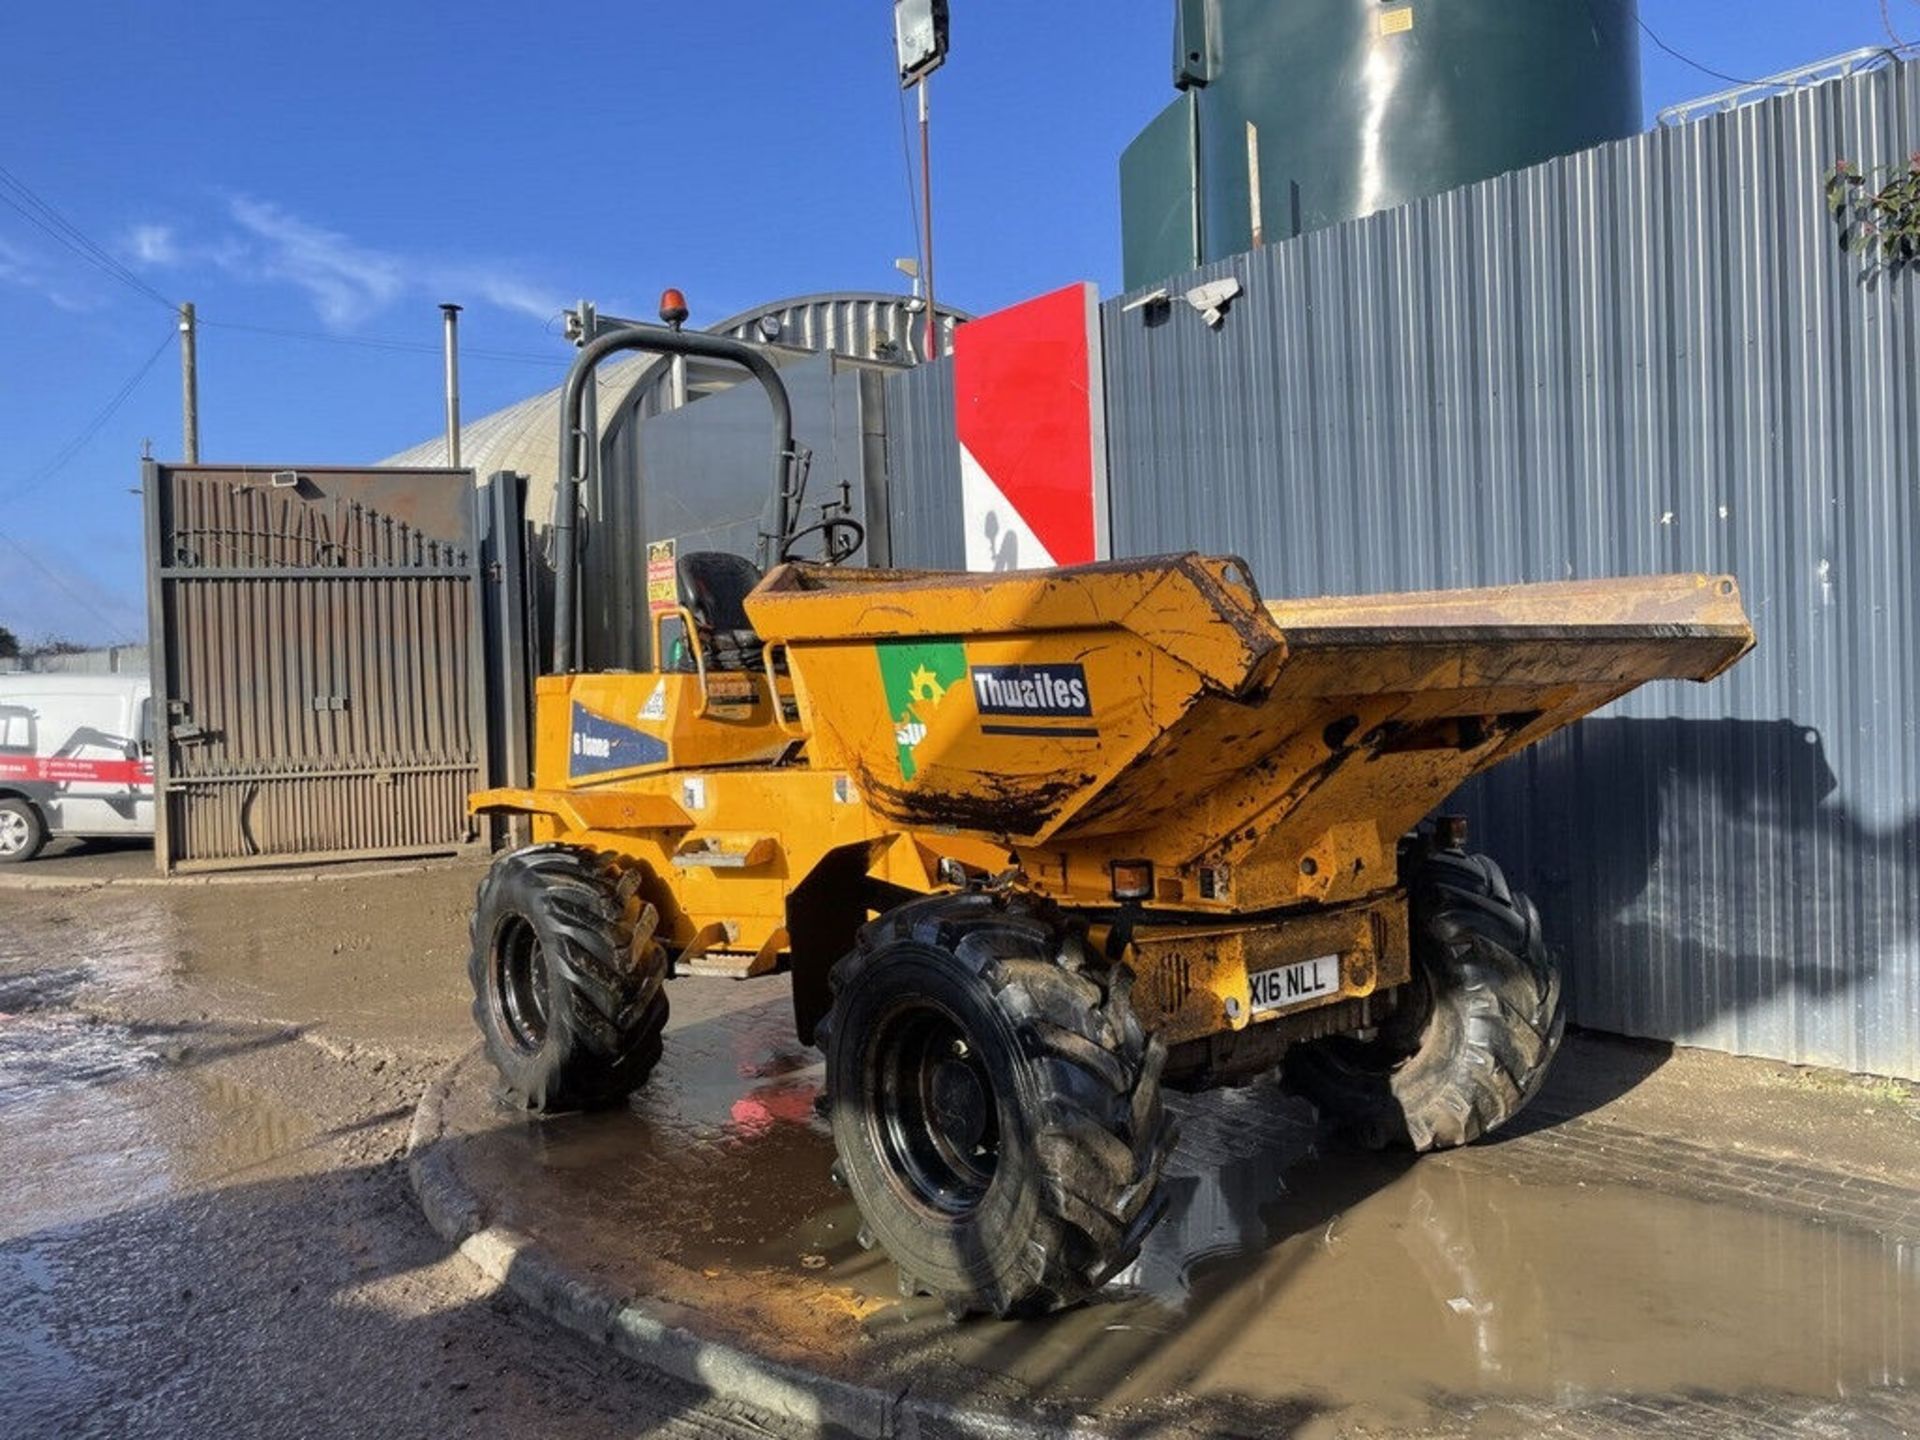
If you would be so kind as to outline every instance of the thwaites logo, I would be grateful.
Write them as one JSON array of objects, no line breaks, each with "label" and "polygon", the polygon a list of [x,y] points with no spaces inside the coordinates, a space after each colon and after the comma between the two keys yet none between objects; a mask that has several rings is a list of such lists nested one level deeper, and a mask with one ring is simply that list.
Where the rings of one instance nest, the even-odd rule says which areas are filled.
[{"label": "thwaites logo", "polygon": [[1020,664],[995,666],[973,666],[969,672],[978,713],[984,716],[1064,717],[1089,717],[1093,714],[1084,668],[1081,664]]}]

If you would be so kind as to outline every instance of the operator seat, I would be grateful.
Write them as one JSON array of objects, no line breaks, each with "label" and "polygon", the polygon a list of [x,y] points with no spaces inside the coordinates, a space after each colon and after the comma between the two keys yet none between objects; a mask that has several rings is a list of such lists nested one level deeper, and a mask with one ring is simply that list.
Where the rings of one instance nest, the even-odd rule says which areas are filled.
[{"label": "operator seat", "polygon": [[[744,611],[744,597],[763,579],[759,567],[743,557],[727,552],[697,551],[679,555],[676,569],[683,603],[693,618],[706,664],[710,670],[755,670],[761,665],[763,645]],[[690,652],[681,668],[694,668]]]}]

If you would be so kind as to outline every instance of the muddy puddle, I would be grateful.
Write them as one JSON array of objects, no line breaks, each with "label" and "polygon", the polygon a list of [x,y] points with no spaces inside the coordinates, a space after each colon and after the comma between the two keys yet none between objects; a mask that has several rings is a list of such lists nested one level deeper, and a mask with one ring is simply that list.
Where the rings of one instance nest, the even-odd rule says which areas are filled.
[{"label": "muddy puddle", "polygon": [[298,883],[241,883],[85,891],[39,902],[31,921],[11,930],[0,917],[0,1012],[6,1012],[7,975],[12,968],[37,977],[56,967],[81,978],[75,990],[159,998],[163,1006],[195,1013],[241,1013],[304,1025],[325,1016],[336,1034],[397,1048],[448,1035],[465,1042],[469,999],[465,979],[466,927],[477,869],[449,867],[417,873]]},{"label": "muddy puddle", "polygon": [[[6,1164],[0,1167],[0,1242],[88,1220],[247,1174],[296,1149],[311,1127],[254,1088],[240,1084],[202,1063],[287,1039],[287,1032],[232,1032],[201,1026],[132,1026],[62,1008],[0,1009],[0,1125],[6,1137]],[[70,975],[34,975],[32,992],[0,976],[0,995],[17,1005],[66,995]]]},{"label": "muddy puddle", "polygon": [[1034,1397],[1084,1406],[1125,1405],[1182,1393],[1236,1402],[1305,1401],[1400,1414],[1493,1395],[1568,1404],[1603,1397],[1679,1394],[1836,1396],[1920,1380],[1920,1251],[1789,1214],[1708,1204],[1622,1185],[1511,1178],[1494,1147],[1422,1160],[1353,1152],[1320,1138],[1310,1109],[1267,1086],[1179,1099],[1183,1143],[1169,1174],[1170,1210],[1135,1265],[1092,1305],[1042,1322],[952,1324],[926,1299],[900,1301],[892,1265],[854,1244],[858,1217],[827,1177],[832,1145],[815,1105],[820,1067],[793,1045],[785,1005],[758,1005],[674,1027],[663,1067],[629,1112],[532,1122],[507,1114],[485,1093],[485,1067],[470,1066],[472,1093],[456,1107],[466,1174],[505,1219],[603,1274],[640,1255],[685,1288],[665,1298],[700,1307],[717,1277],[761,1282],[780,1303],[846,1319],[823,1333],[841,1368],[896,1364],[917,1377],[931,1361]]}]

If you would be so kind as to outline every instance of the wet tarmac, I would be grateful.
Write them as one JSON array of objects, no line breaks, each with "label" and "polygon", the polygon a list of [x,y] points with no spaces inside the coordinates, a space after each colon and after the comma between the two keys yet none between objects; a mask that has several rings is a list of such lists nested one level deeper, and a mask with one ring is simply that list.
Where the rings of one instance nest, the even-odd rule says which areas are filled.
[{"label": "wet tarmac", "polygon": [[1172,1205],[1138,1261],[1093,1304],[1041,1322],[951,1321],[927,1299],[899,1300],[893,1266],[856,1245],[857,1214],[829,1180],[830,1138],[816,1107],[821,1067],[795,1043],[781,988],[678,981],[666,1062],[627,1112],[529,1121],[496,1105],[481,1061],[470,1058],[450,1109],[463,1173],[500,1219],[631,1294],[661,1297],[742,1343],[839,1374],[1029,1407],[1121,1415],[1179,1407],[1226,1415],[1336,1415],[1361,1423],[1419,1426],[1515,1401],[1526,1414],[1681,1395],[1771,1405],[1903,1390],[1920,1376],[1920,1238],[1834,1223],[1792,1203],[1734,1206],[1688,1195],[1684,1176],[1660,1189],[1593,1179],[1593,1165],[1559,1178],[1544,1128],[1506,1142],[1424,1159],[1350,1151],[1321,1136],[1310,1108],[1269,1085],[1178,1099],[1183,1139],[1168,1180]]},{"label": "wet tarmac", "polygon": [[0,1436],[7,1440],[236,1436],[659,1437],[664,1440],[769,1440],[782,1430],[590,1346],[498,1295],[425,1227],[397,1163],[413,1105],[431,1074],[466,1042],[459,919],[473,879],[453,874],[372,883],[0,894]]},{"label": "wet tarmac", "polygon": [[[1913,1119],[1882,1094],[1727,1060],[1576,1041],[1524,1135],[1416,1164],[1329,1145],[1300,1104],[1265,1086],[1187,1102],[1170,1214],[1136,1267],[1095,1304],[1041,1323],[953,1323],[927,1301],[899,1299],[890,1263],[857,1247],[852,1207],[830,1183],[816,1056],[793,1042],[783,985],[680,980],[665,1066],[628,1112],[533,1123],[496,1108],[475,1065],[455,1100],[459,1163],[500,1214],[625,1293],[658,1297],[735,1343],[842,1376],[1013,1411],[1093,1413],[1124,1434],[1221,1427],[1240,1433],[1740,1434],[1788,1424],[1835,1436],[1920,1432],[1912,1385],[1920,1349],[1919,1229]],[[568,1335],[483,1285],[420,1224],[394,1163],[410,1110],[430,1077],[471,1043],[461,962],[470,872],[252,886],[104,889],[0,897],[0,1435],[421,1434],[765,1435],[766,1418],[735,1416]],[[1734,1153],[1713,1189],[1692,1173],[1719,1163],[1693,1136],[1839,1159],[1881,1186]],[[1820,1210],[1835,1194],[1867,1197],[1845,1223]]]}]

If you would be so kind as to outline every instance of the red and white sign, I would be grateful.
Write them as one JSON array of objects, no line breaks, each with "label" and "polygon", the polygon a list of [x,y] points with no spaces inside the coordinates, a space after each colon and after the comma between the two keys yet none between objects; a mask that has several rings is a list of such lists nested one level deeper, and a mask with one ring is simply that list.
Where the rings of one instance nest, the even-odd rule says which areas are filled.
[{"label": "red and white sign", "polygon": [[1092,283],[1078,283],[966,323],[954,332],[953,362],[968,570],[981,571],[1027,569],[1089,562],[1109,557],[1104,395],[1097,289]]},{"label": "red and white sign", "polygon": [[73,757],[36,757],[0,755],[0,780],[34,781],[71,784],[119,784],[149,788],[154,780],[152,762],[144,759],[88,759]]}]

